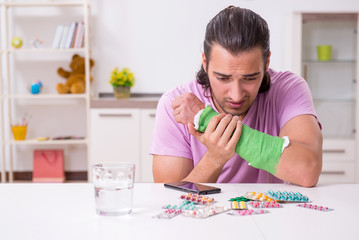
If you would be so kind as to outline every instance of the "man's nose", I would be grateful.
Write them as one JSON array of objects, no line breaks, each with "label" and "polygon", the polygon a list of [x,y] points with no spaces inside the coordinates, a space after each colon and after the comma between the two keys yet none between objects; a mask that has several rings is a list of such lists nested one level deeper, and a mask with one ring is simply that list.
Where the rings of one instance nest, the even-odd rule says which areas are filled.
[{"label": "man's nose", "polygon": [[234,102],[238,102],[242,99],[243,95],[243,89],[241,84],[240,81],[234,81],[231,85],[230,87],[229,96]]}]

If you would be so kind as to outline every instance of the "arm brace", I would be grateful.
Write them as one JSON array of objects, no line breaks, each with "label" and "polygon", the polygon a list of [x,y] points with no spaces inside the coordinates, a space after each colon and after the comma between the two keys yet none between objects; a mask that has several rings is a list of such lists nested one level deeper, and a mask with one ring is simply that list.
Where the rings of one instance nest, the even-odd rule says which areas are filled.
[{"label": "arm brace", "polygon": [[[275,175],[277,170],[278,164],[281,154],[285,147],[289,146],[289,141],[288,137],[281,138],[274,136],[269,135],[256,130],[251,128],[244,124],[242,124],[242,129],[241,136],[236,146],[235,150],[238,155],[250,163],[248,164],[254,167],[267,171],[273,175]],[[219,114],[208,105],[204,110],[197,114],[200,114],[198,124],[199,125],[195,124],[197,128],[196,129],[201,132],[205,132],[209,121],[215,116]]]}]

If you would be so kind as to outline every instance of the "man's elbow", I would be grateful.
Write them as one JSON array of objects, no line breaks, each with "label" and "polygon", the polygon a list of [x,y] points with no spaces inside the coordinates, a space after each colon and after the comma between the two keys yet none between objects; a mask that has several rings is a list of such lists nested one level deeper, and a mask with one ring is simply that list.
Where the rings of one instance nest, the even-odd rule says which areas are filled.
[{"label": "man's elbow", "polygon": [[301,174],[298,184],[303,187],[307,187],[308,188],[316,186],[316,185],[318,182],[319,178],[322,168],[322,161],[321,159],[316,161],[311,161],[307,164],[306,165],[304,170],[303,168],[303,174]]}]

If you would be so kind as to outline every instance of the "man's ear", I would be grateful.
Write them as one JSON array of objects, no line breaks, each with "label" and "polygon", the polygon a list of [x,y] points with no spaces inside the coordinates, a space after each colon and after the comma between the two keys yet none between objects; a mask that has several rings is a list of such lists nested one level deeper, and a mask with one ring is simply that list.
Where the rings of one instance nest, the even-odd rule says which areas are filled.
[{"label": "man's ear", "polygon": [[207,62],[204,52],[202,54],[202,65],[205,72],[207,72]]},{"label": "man's ear", "polygon": [[271,52],[269,52],[268,57],[266,61],[266,72],[268,70],[270,63]]}]

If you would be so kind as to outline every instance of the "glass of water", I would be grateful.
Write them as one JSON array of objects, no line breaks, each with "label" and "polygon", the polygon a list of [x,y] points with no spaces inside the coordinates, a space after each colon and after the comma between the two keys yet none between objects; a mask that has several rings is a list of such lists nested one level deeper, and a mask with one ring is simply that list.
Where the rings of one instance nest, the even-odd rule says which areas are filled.
[{"label": "glass of water", "polygon": [[135,172],[135,164],[130,162],[107,162],[103,163],[98,163],[93,166],[93,182],[95,190],[95,200],[96,210],[97,214],[101,215],[110,216],[116,216],[128,214],[132,213],[133,193],[134,182]]}]

